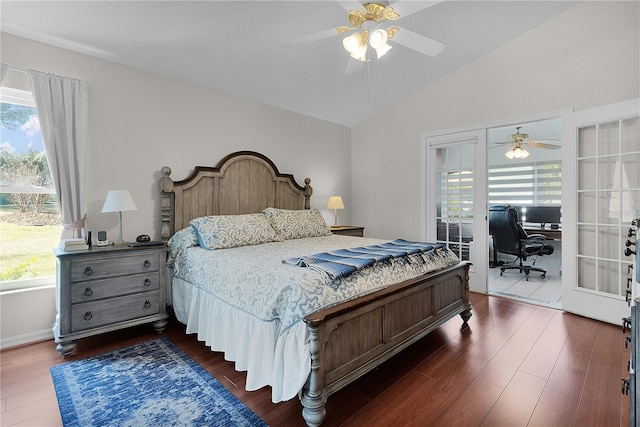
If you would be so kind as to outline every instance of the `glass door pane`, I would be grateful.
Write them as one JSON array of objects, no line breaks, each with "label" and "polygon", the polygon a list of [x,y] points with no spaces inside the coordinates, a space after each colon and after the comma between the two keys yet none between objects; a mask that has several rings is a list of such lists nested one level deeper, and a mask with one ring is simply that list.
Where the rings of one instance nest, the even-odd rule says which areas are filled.
[{"label": "glass door pane", "polygon": [[487,173],[486,168],[486,131],[481,129],[442,134],[425,137],[423,170],[425,181],[423,206],[424,224],[423,232],[425,241],[445,243],[462,261],[470,261],[469,288],[474,291],[487,292],[488,249],[488,231],[486,212]]},{"label": "glass door pane", "polygon": [[638,117],[609,121],[579,128],[577,132],[577,185],[578,189],[577,196],[578,217],[577,226],[578,287],[620,298],[624,297],[623,274],[630,262],[622,253],[623,236],[631,221],[634,207],[639,203],[640,179],[638,175],[640,164],[640,144],[638,140]]},{"label": "glass door pane", "polygon": [[473,168],[474,144],[436,148],[437,165],[436,170],[436,181],[438,185],[435,193],[437,206],[436,220],[437,224],[437,242],[445,243],[462,260],[471,261],[470,251],[474,240],[474,232],[473,228],[474,220],[474,173]]},{"label": "glass door pane", "polygon": [[615,324],[620,324],[622,318],[628,316],[629,310],[627,302],[627,280],[632,259],[625,254],[625,243],[631,222],[640,205],[640,100],[634,99],[568,114],[563,135],[569,149],[563,151],[563,163],[569,166],[568,174],[563,174],[563,187],[568,189],[563,196],[563,220],[567,211],[567,221],[563,229],[563,245],[572,256],[563,258],[563,310]]}]

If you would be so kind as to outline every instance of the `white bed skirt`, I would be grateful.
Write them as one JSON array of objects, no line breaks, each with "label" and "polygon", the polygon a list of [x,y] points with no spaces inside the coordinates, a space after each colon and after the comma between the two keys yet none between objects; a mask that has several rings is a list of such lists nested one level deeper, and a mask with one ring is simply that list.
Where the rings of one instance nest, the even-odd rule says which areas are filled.
[{"label": "white bed skirt", "polygon": [[237,309],[183,280],[173,277],[171,289],[173,309],[178,320],[186,326],[186,333],[196,333],[198,340],[202,341],[214,351],[223,352],[225,360],[234,361],[236,371],[247,371],[246,389],[252,391],[268,385],[272,387],[272,401],[276,403],[294,398],[302,388],[310,373],[310,357],[308,346],[307,328],[304,322],[299,322],[279,335],[279,321],[265,322],[243,311]]}]

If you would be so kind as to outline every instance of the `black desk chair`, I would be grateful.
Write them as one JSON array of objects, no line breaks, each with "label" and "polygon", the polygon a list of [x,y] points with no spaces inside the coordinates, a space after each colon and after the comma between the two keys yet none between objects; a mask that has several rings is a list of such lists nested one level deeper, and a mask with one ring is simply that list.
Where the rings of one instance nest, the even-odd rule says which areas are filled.
[{"label": "black desk chair", "polygon": [[546,275],[546,270],[529,265],[524,265],[523,262],[530,256],[537,256],[550,255],[555,251],[552,245],[545,243],[545,236],[538,234],[527,235],[527,234],[518,222],[518,214],[516,209],[511,206],[501,206],[490,206],[489,211],[489,231],[493,238],[494,249],[498,252],[517,256],[519,261],[518,265],[501,266],[501,277],[505,270],[512,269],[516,269],[525,274],[526,280],[528,281],[530,271],[535,271],[540,272],[543,279]]}]

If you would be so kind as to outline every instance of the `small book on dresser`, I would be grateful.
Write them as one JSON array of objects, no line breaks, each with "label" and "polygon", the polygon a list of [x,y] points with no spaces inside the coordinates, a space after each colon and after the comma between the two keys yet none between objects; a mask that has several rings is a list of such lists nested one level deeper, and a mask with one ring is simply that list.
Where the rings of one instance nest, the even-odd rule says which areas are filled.
[{"label": "small book on dresser", "polygon": [[65,251],[80,250],[84,250],[89,248],[89,247],[85,240],[80,238],[75,238],[73,239],[62,239],[60,242],[59,248]]}]

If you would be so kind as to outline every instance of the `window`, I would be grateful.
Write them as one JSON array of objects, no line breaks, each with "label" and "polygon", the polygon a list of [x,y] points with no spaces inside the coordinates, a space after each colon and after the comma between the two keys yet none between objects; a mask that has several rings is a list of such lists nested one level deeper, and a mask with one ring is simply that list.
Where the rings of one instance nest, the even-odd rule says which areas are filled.
[{"label": "window", "polygon": [[550,161],[527,163],[519,163],[515,165],[501,165],[491,166],[488,173],[489,187],[489,204],[529,205],[552,205],[561,206],[562,172],[561,161]]},{"label": "window", "polygon": [[2,267],[0,271],[0,291],[47,285],[53,284],[55,275],[55,258],[52,249],[59,242],[61,231],[59,208],[43,146],[35,104],[31,92],[3,87],[0,102],[2,122],[2,139],[0,149],[0,235],[0,255]]}]

